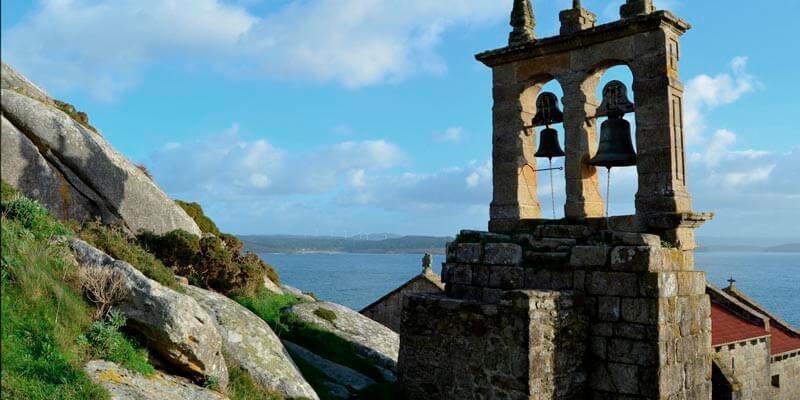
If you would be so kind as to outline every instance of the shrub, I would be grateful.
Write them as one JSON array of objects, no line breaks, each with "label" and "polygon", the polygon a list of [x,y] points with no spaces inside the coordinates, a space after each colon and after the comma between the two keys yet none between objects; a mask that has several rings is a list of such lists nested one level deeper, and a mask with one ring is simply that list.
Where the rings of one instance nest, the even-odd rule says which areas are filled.
[{"label": "shrub", "polygon": [[230,234],[223,233],[218,236],[223,242],[228,249],[232,251],[237,253],[242,251],[244,246],[243,242],[235,236]]},{"label": "shrub", "polygon": [[336,320],[337,316],[335,312],[332,310],[320,307],[313,311],[315,315],[332,323]]},{"label": "shrub", "polygon": [[24,197],[17,196],[12,200],[4,201],[0,202],[0,210],[7,218],[18,221],[21,225],[39,238],[48,238],[55,235],[69,235],[71,232],[51,216],[48,210],[37,202]]},{"label": "shrub", "polygon": [[202,207],[197,203],[190,203],[179,200],[174,200],[196,223],[202,232],[214,234],[216,236],[220,236],[220,231],[214,222],[204,214]]},{"label": "shrub", "polygon": [[97,306],[97,310],[95,314],[95,319],[99,319],[103,317],[115,306],[125,299],[128,294],[128,289],[125,283],[125,278],[123,273],[119,270],[97,266],[80,266],[78,274],[82,287],[87,298]]},{"label": "shrub", "polygon": [[87,347],[94,357],[114,362],[128,369],[147,375],[152,375],[156,371],[148,361],[148,355],[146,349],[138,348],[138,344],[133,339],[118,331],[126,324],[126,316],[116,311],[111,311],[103,320],[93,323],[89,331],[79,337],[79,342]]},{"label": "shrub", "polygon": [[[257,264],[259,268],[264,269],[268,278],[276,284],[280,284],[280,279],[277,273],[273,267],[262,260],[257,256],[253,254],[248,253],[243,256],[246,263],[253,265]],[[234,253],[241,253],[244,246],[243,242],[233,235],[222,233],[220,237],[227,249]]]},{"label": "shrub", "polygon": [[119,227],[104,225],[98,221],[92,221],[83,224],[79,229],[78,234],[82,239],[115,258],[129,263],[149,278],[175,290],[182,290],[175,280],[173,271],[168,268],[157,258],[143,248],[132,238]]},{"label": "shrub", "polygon": [[172,266],[173,268],[186,267],[193,265],[200,250],[200,239],[196,236],[183,230],[174,230],[163,236],[159,236],[148,232],[142,234],[138,236],[140,243],[166,265]]},{"label": "shrub", "polygon": [[225,294],[237,293],[241,295],[253,295],[263,284],[264,275],[268,272],[268,267],[257,256],[250,254],[243,255],[223,245],[223,241],[219,238],[212,236],[205,237],[201,239],[180,229],[161,236],[150,234],[139,235],[140,242],[166,264],[171,266],[177,274],[186,276],[192,284],[207,288],[211,288]]}]

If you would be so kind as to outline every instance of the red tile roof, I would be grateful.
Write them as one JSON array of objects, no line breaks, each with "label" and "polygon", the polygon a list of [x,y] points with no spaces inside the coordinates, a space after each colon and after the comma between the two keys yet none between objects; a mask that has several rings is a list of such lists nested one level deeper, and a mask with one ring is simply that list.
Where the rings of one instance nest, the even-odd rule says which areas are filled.
[{"label": "red tile roof", "polygon": [[732,313],[719,305],[712,303],[711,306],[712,332],[712,345],[715,346],[722,344],[741,341],[766,336],[770,334],[764,327],[753,324]]},{"label": "red tile roof", "polygon": [[[777,326],[771,325],[771,354],[774,355],[781,354],[793,350],[800,349],[800,337],[794,336]],[[775,324],[773,320],[772,324]]]}]

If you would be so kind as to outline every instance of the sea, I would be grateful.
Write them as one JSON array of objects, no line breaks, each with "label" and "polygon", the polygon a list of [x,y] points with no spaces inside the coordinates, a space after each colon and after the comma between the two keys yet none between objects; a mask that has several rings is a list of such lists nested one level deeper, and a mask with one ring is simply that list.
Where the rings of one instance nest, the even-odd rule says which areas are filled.
[{"label": "sea", "polygon": [[[314,294],[320,299],[344,305],[356,310],[360,310],[421,272],[421,254],[363,254],[341,253],[262,253],[261,257],[276,268],[283,282]],[[721,288],[727,286],[730,278],[734,279],[737,288],[790,324],[800,328],[800,253],[732,252],[696,252],[696,269],[706,271],[711,284]],[[434,255],[434,268],[439,274],[444,255]]]}]

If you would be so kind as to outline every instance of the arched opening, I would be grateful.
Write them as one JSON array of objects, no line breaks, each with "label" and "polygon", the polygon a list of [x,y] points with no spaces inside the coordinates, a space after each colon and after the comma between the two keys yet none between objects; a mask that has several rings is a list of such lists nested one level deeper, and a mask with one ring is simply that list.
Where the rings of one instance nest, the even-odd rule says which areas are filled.
[{"label": "arched opening", "polygon": [[[633,166],[615,166],[610,169],[598,167],[601,191],[601,196],[604,200],[608,216],[623,215],[635,215],[635,196],[638,189],[637,167]],[[616,81],[622,82],[626,88],[627,97],[631,102],[636,103],[633,92],[633,75],[631,69],[626,65],[614,62],[600,68],[595,73],[590,79],[597,83],[595,91],[596,101],[598,105],[602,104],[604,97],[604,91],[611,82]],[[629,137],[633,148],[636,149],[636,112],[628,112],[622,118],[630,124],[630,132],[626,135],[616,136],[619,138],[623,136]],[[597,129],[598,149],[595,157],[604,150],[599,143],[603,140],[603,126],[609,119],[608,115],[595,119],[595,129]],[[606,134],[611,132],[611,123],[609,123]],[[620,144],[619,140],[613,142]]]},{"label": "arched opening", "polygon": [[[566,201],[566,185],[564,173],[564,156],[550,158],[542,156],[536,158],[537,190],[541,211],[542,219],[560,219],[565,217],[564,205]],[[561,86],[557,80],[552,79],[543,85],[537,96],[547,92],[553,93],[556,97],[559,110],[564,111],[562,100],[564,94]],[[563,123],[554,123],[549,127],[557,132],[557,145],[561,150],[565,149],[565,132]],[[542,132],[546,126],[535,127],[537,148],[533,151],[545,150],[542,146],[547,144],[542,142]]]}]

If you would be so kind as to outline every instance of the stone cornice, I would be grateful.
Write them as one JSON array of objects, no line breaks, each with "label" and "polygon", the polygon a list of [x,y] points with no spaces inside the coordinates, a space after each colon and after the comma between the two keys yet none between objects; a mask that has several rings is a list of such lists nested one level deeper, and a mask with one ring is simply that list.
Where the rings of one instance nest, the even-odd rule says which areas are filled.
[{"label": "stone cornice", "polygon": [[496,66],[524,59],[535,58],[552,54],[566,52],[609,41],[637,34],[666,28],[672,30],[680,35],[691,29],[691,25],[676,16],[668,11],[658,11],[650,14],[613,22],[571,34],[545,38],[516,46],[505,47],[480,53],[475,56],[477,60],[490,67]]}]

